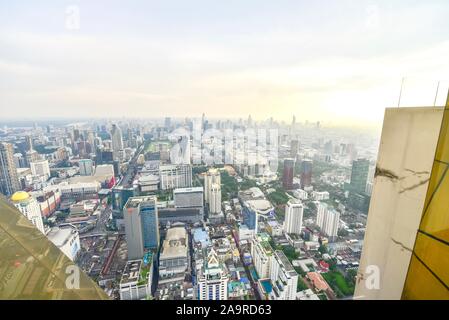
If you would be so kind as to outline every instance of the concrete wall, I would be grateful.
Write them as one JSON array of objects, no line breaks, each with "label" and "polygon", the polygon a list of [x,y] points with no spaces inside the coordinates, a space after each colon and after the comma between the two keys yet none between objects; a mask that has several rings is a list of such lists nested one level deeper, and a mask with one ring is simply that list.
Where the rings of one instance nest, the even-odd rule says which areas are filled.
[{"label": "concrete wall", "polygon": [[[368,216],[367,226],[354,299],[400,299],[418,227],[422,212],[443,114],[443,108],[425,107],[419,108],[392,108],[386,109],[370,206]],[[379,285],[376,289],[376,268],[379,272]],[[371,270],[369,266],[375,266]]]}]

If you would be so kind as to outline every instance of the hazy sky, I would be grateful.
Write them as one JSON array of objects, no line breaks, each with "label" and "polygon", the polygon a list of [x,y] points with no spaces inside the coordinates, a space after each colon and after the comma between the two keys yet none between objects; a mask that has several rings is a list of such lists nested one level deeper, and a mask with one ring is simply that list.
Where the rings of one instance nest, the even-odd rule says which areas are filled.
[{"label": "hazy sky", "polygon": [[[254,119],[274,118],[289,121],[294,113],[298,121],[306,120],[339,123],[378,123],[382,120],[384,108],[397,105],[401,78],[406,77],[401,105],[433,105],[438,80],[449,80],[449,1],[336,1],[264,0],[94,1],[0,1],[0,113],[2,118],[19,117],[119,117],[198,116],[205,111],[207,116],[247,117],[250,113]],[[442,81],[438,104],[444,103],[449,81]]]}]

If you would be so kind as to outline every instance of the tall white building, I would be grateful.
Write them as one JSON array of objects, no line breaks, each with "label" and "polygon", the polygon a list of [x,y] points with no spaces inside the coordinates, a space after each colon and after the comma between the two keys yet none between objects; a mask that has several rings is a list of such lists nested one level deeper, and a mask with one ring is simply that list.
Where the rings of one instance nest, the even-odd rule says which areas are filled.
[{"label": "tall white building", "polygon": [[159,168],[160,185],[162,190],[167,190],[171,189],[191,187],[192,185],[192,166],[188,164],[171,164],[169,165],[161,165]]},{"label": "tall white building", "polygon": [[327,211],[327,204],[319,201],[314,201],[314,203],[317,209],[316,225],[320,227],[321,228],[323,224],[325,214]]},{"label": "tall white building", "polygon": [[328,208],[326,204],[320,202],[316,202],[317,210],[317,216],[316,223],[318,227],[320,227],[321,231],[332,240],[336,239],[338,231],[340,218],[340,212],[332,208]]},{"label": "tall white building", "polygon": [[291,234],[300,234],[302,227],[303,213],[303,209],[304,211],[303,205],[299,200],[295,200],[291,199],[288,202],[285,208],[285,212],[284,229],[285,232]]},{"label": "tall white building", "polygon": [[337,236],[339,226],[340,216],[340,212],[334,209],[330,209],[332,210],[328,210],[327,214],[325,215],[324,232],[326,235],[332,239],[335,239]]},{"label": "tall white building", "polygon": [[282,251],[276,250],[273,255],[273,258],[271,259],[270,276],[271,281],[273,285],[273,289],[271,295],[271,299],[276,300],[296,300],[297,287],[298,281],[298,275],[291,264],[288,259]]},{"label": "tall white building", "polygon": [[219,170],[215,168],[210,168],[206,174],[205,179],[205,183],[204,185],[205,189],[204,193],[206,203],[210,204],[210,201],[212,189],[212,185],[215,184],[221,185],[221,178]]},{"label": "tall white building", "polygon": [[220,262],[216,253],[212,247],[208,254],[207,261],[203,267],[200,271],[198,275],[198,296],[199,300],[227,300],[228,296],[228,287],[229,275],[225,272],[224,268]]},{"label": "tall white building", "polygon": [[221,186],[218,184],[212,184],[211,188],[210,199],[209,212],[213,214],[217,214],[221,213]]},{"label": "tall white building", "polygon": [[31,170],[33,175],[42,176],[46,176],[47,178],[47,180],[50,176],[50,169],[48,160],[39,160],[30,163]]},{"label": "tall white building", "polygon": [[28,218],[33,225],[43,233],[45,233],[45,231],[40,209],[38,202],[25,191],[18,191],[11,196],[11,200],[15,207],[24,215]]},{"label": "tall white building", "polygon": [[260,233],[255,235],[251,240],[251,254],[256,271],[260,279],[269,278],[270,276],[270,270],[271,262],[273,251],[268,241],[269,235]]},{"label": "tall white building", "polygon": [[120,128],[115,124],[112,125],[110,136],[111,134],[112,148],[114,155],[114,157],[119,158],[124,149],[123,144],[122,132]]}]

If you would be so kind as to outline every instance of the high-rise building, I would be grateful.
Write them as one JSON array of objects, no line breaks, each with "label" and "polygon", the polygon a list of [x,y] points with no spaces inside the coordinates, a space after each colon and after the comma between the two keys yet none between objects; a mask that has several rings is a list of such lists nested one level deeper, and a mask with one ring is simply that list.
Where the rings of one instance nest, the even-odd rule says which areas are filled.
[{"label": "high-rise building", "polygon": [[251,255],[253,259],[253,263],[257,273],[260,279],[269,278],[270,276],[271,259],[273,254],[273,250],[269,243],[270,236],[268,234],[261,233],[255,234],[251,241]]},{"label": "high-rise building", "polygon": [[115,159],[120,159],[122,153],[124,148],[123,143],[123,141],[122,132],[120,128],[117,124],[113,124],[111,130],[112,149],[114,154]]},{"label": "high-rise building", "polygon": [[257,234],[258,222],[258,215],[256,211],[252,208],[249,206],[244,205],[242,209],[243,223],[244,224],[251,230],[255,230]]},{"label": "high-rise building", "polygon": [[448,101],[445,108],[439,107],[399,108],[386,109],[378,156],[362,254],[359,266],[354,297],[356,299],[380,299],[384,300],[411,299],[449,299],[448,256],[448,236],[449,216],[447,208],[447,198],[449,187],[447,171],[449,160],[448,138],[449,134]]},{"label": "high-rise building", "polygon": [[221,186],[218,184],[212,184],[211,186],[210,201],[209,208],[209,212],[212,214],[217,214],[221,213]]},{"label": "high-rise building", "polygon": [[128,199],[124,209],[124,213],[125,230],[128,247],[128,259],[138,259],[143,257],[145,251],[151,249],[157,249],[159,245],[159,227],[156,196],[144,196],[142,197],[132,197]]},{"label": "high-rise building", "polygon": [[14,162],[16,166],[16,168],[22,168],[26,167],[26,163],[25,159],[21,153],[16,153],[12,156],[14,157]]},{"label": "high-rise building", "polygon": [[32,174],[38,176],[44,176],[48,179],[50,176],[50,169],[48,160],[40,160],[32,162],[30,164]]},{"label": "high-rise building", "polygon": [[336,209],[330,208],[324,203],[316,201],[315,204],[317,208],[317,213],[316,224],[321,230],[325,235],[329,237],[331,241],[335,240],[337,236],[339,225],[340,218],[340,214]]},{"label": "high-rise building", "polygon": [[85,176],[89,176],[93,175],[94,168],[93,163],[94,162],[90,159],[82,159],[78,161],[79,167],[79,171],[80,175]]},{"label": "high-rise building", "polygon": [[164,124],[166,129],[167,129],[167,130],[171,128],[171,119],[170,117],[166,117],[165,120]]},{"label": "high-rise building", "polygon": [[324,222],[323,222],[321,230],[323,231],[326,236],[328,236],[330,241],[334,241],[337,238],[338,234],[340,218],[340,212],[332,208],[333,209],[328,209],[324,216]]},{"label": "high-rise building", "polygon": [[270,273],[270,277],[271,281],[274,285],[272,286],[273,290],[270,297],[274,300],[296,300],[297,287],[298,281],[298,275],[294,268],[288,259],[285,255],[283,251],[277,250],[276,249],[271,260]]},{"label": "high-rise building", "polygon": [[39,161],[41,158],[38,152],[34,150],[30,150],[25,153],[26,161],[26,162],[28,166],[31,166],[31,163],[34,162]]},{"label": "high-rise building", "polygon": [[299,149],[299,141],[295,139],[293,140],[291,140],[290,155],[291,158],[296,159]]},{"label": "high-rise building", "polygon": [[168,165],[163,165],[159,166],[160,186],[162,190],[167,190],[171,189],[191,187],[192,185],[192,166],[188,164],[170,164]]},{"label": "high-rise building", "polygon": [[33,144],[32,137],[29,135],[28,134],[25,138],[25,143],[26,151],[32,151],[33,149]]},{"label": "high-rise building", "polygon": [[365,193],[368,176],[369,168],[369,160],[360,158],[362,159],[353,160],[352,167],[350,185],[351,192],[352,191],[358,193]]},{"label": "high-rise building", "polygon": [[221,185],[221,178],[219,170],[215,168],[210,168],[206,174],[204,184],[204,190],[205,202],[209,204],[210,202],[212,185],[215,184]]},{"label": "high-rise building", "polygon": [[290,199],[285,208],[284,231],[289,234],[301,234],[303,215],[303,209],[304,211],[303,204],[298,200],[294,200]]},{"label": "high-rise building", "polygon": [[228,296],[228,288],[229,276],[226,272],[224,266],[219,261],[217,254],[213,248],[210,248],[208,254],[207,258],[203,266],[200,270],[198,276],[198,296],[199,300],[227,300]]},{"label": "high-rise building", "polygon": [[14,150],[12,144],[1,142],[0,145],[0,192],[7,196],[11,195],[15,192],[20,190],[20,185],[18,177],[17,170],[16,166],[14,162]]},{"label": "high-rise building", "polygon": [[283,188],[286,190],[290,190],[293,188],[293,184],[294,170],[295,160],[293,159],[284,159],[283,174],[282,182],[283,184]]},{"label": "high-rise building", "polygon": [[303,160],[301,164],[300,173],[300,177],[301,189],[311,186],[312,182],[312,160]]},{"label": "high-rise building", "polygon": [[11,197],[11,201],[18,210],[25,216],[26,216],[29,221],[39,230],[43,233],[45,233],[45,231],[40,209],[38,202],[25,191],[19,191],[14,193]]},{"label": "high-rise building", "polygon": [[316,207],[317,210],[316,223],[317,226],[321,226],[323,225],[324,217],[328,209],[327,208],[327,204],[319,201],[314,201],[314,203]]}]

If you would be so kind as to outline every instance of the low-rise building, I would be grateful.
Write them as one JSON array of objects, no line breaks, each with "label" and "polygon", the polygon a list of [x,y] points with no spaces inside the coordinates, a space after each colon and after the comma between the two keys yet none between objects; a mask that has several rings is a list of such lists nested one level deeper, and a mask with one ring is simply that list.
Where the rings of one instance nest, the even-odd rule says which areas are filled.
[{"label": "low-rise building", "polygon": [[148,299],[151,295],[151,289],[153,273],[153,257],[151,252],[146,254],[151,254],[151,258],[147,259],[148,263],[146,265],[142,259],[128,261],[123,272],[120,283],[119,288],[120,300],[143,300]]}]

